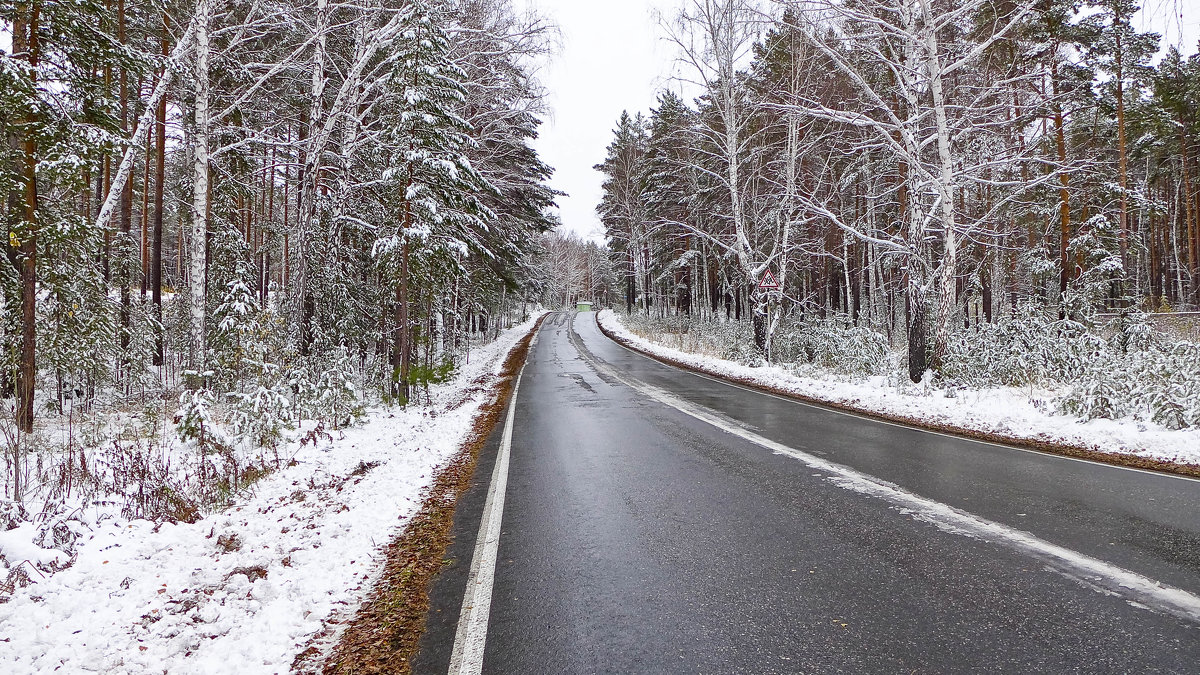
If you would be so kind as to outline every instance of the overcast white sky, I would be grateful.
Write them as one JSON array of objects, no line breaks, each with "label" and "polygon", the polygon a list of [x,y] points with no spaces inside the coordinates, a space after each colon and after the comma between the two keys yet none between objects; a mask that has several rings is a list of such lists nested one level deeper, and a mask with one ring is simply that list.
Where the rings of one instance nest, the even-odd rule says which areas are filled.
[{"label": "overcast white sky", "polygon": [[[684,0],[523,0],[559,26],[562,34],[561,51],[543,70],[540,78],[548,91],[553,114],[542,127],[537,147],[544,160],[557,170],[551,184],[570,195],[559,199],[563,228],[602,242],[602,229],[595,214],[602,176],[591,167],[602,161],[620,111],[648,111],[655,103],[658,91],[666,87],[680,92],[679,85],[670,79],[674,69],[675,49],[662,39],[663,34],[652,14],[656,9],[670,18]],[[1185,54],[1195,53],[1200,30],[1200,0],[1143,0],[1149,10],[1134,20],[1139,29],[1163,32],[1171,42],[1183,45]]]},{"label": "overcast white sky", "polygon": [[570,195],[558,199],[564,228],[602,242],[602,229],[595,214],[602,178],[592,167],[602,161],[621,110],[646,111],[654,105],[658,91],[665,87],[679,88],[669,81],[675,53],[668,44],[659,40],[660,32],[652,14],[655,8],[670,16],[680,0],[525,0],[560,27],[562,51],[543,69],[540,79],[548,91],[552,114],[542,127],[537,149],[545,161],[557,170],[551,184]]}]

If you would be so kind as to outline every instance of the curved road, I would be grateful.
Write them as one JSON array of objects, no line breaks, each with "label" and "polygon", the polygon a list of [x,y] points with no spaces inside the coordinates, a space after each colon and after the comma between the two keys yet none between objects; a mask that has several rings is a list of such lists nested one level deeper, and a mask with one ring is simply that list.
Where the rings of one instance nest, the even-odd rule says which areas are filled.
[{"label": "curved road", "polygon": [[[629,351],[601,335],[591,314],[558,313],[547,319],[529,356],[513,411],[510,454],[500,453],[504,433],[498,428],[479,463],[475,485],[459,503],[450,558],[437,582],[416,672],[447,673],[459,629],[477,538],[494,475],[506,475],[500,535],[481,648],[483,673],[1196,672],[1200,663],[1200,481],[1117,468],[929,433],[808,406],[677,369]],[[454,662],[455,672],[479,672],[469,658]],[[507,457],[507,472],[494,472],[497,456]]]}]

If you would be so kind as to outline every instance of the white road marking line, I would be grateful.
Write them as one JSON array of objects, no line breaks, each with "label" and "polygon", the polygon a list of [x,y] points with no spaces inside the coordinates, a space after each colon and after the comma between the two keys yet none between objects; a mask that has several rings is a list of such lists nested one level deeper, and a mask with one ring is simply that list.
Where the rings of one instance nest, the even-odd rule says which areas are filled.
[{"label": "white road marking line", "polygon": [[1135,606],[1144,606],[1190,621],[1200,621],[1200,597],[1182,589],[1168,586],[1137,573],[1041,539],[1036,536],[909,492],[898,486],[847,467],[792,448],[757,434],[739,425],[721,419],[700,406],[689,403],[661,389],[621,375],[616,370],[581,351],[581,356],[598,370],[655,400],[710,425],[779,454],[799,460],[811,468],[833,474],[830,479],[835,485],[883,500],[900,509],[945,531],[1011,547],[1045,562],[1054,569],[1099,591],[1116,594]]},{"label": "white road marking line", "polygon": [[1067,455],[1035,450],[1015,444],[997,442],[957,435],[906,423],[892,421],[853,412],[818,403],[785,396],[730,380],[706,372],[681,367],[653,355],[632,348],[608,337],[601,331],[601,335],[621,348],[637,356],[648,359],[666,367],[723,385],[769,397],[801,406],[845,416],[864,421],[952,439],[959,441],[1014,450],[1056,459],[1077,462],[1097,467],[1135,472],[1166,478],[1196,482],[1200,482],[1200,478],[1180,474],[1150,470],[1118,464],[1113,464]]},{"label": "white road marking line", "polygon": [[472,565],[468,578],[448,672],[453,675],[478,675],[482,670],[505,497],[516,403],[524,367],[523,365],[513,386],[502,438],[494,468],[473,555]]}]

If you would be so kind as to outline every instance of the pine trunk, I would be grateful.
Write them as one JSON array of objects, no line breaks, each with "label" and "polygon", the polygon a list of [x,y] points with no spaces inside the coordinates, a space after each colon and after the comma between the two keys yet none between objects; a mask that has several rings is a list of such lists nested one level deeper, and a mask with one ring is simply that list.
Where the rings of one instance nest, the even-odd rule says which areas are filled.
[{"label": "pine trunk", "polygon": [[[164,208],[165,161],[166,143],[166,115],[167,101],[165,95],[159,100],[155,113],[155,131],[156,135],[154,181],[155,185],[154,194],[149,270],[149,282],[155,322],[155,338],[153,360],[155,366],[164,366],[164,341],[162,331],[162,287]],[[169,16],[163,14],[163,32],[161,41],[162,53],[165,57],[168,52],[168,38]]]},{"label": "pine trunk", "polygon": [[399,278],[396,293],[395,338],[392,357],[395,383],[395,394],[403,404],[407,404],[411,395],[409,379],[411,366],[408,274],[409,270],[409,246],[405,240],[402,252]]},{"label": "pine trunk", "polygon": [[1191,281],[1193,301],[1200,300],[1200,269],[1197,258],[1197,216],[1193,206],[1189,164],[1190,161],[1188,143],[1183,120],[1179,119],[1183,197],[1185,211],[1188,263],[1188,270]]},{"label": "pine trunk", "polygon": [[1127,197],[1128,175],[1128,164],[1126,135],[1123,69],[1123,48],[1119,23],[1123,20],[1121,15],[1118,11],[1114,16],[1114,25],[1116,37],[1115,70],[1117,126],[1118,136],[1119,180],[1120,190],[1119,239],[1121,260],[1124,265],[1128,266],[1128,201]]},{"label": "pine trunk", "polygon": [[[36,315],[38,219],[39,199],[36,170],[38,146],[34,130],[40,121],[34,111],[26,111],[24,118],[26,123],[21,145],[22,216],[24,231],[17,242],[13,242],[10,234],[10,246],[16,243],[19,275],[21,312],[21,343],[16,392],[17,396],[16,425],[20,432],[32,433],[34,418],[34,396],[36,388]],[[24,54],[31,78],[36,78],[39,61],[38,31],[39,27],[39,4],[35,2],[30,5],[18,8],[17,20],[13,22],[13,54]],[[22,490],[18,477],[14,493],[19,500]],[[15,470],[20,471],[20,461]]]},{"label": "pine trunk", "polygon": [[[120,338],[121,354],[119,358],[120,364],[125,365],[130,361],[128,354],[131,335],[131,267],[128,255],[131,249],[133,186],[133,180],[126,180],[121,189],[119,217],[120,243],[117,264],[117,281],[120,285]],[[128,76],[126,69],[122,67],[119,76],[119,98],[121,131],[123,136],[128,136],[129,95]],[[125,0],[118,0],[117,14],[118,18],[118,40],[122,46],[126,44],[125,17]]]},{"label": "pine trunk", "polygon": [[1070,216],[1069,187],[1070,176],[1066,169],[1066,149],[1064,115],[1058,99],[1060,93],[1057,62],[1053,61],[1051,69],[1051,79],[1055,101],[1053,110],[1055,126],[1055,137],[1057,153],[1060,166],[1059,214],[1060,236],[1059,248],[1060,274],[1059,284],[1060,302],[1063,300],[1074,272],[1068,258],[1068,249],[1071,237]]}]

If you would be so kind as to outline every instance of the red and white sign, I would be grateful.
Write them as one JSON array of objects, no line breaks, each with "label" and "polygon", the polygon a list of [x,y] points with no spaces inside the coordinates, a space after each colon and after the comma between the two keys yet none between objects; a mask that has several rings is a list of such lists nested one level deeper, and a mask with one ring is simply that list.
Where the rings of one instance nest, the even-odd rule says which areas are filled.
[{"label": "red and white sign", "polygon": [[762,278],[758,284],[758,288],[763,289],[777,289],[781,287],[769,268],[764,273]]}]

